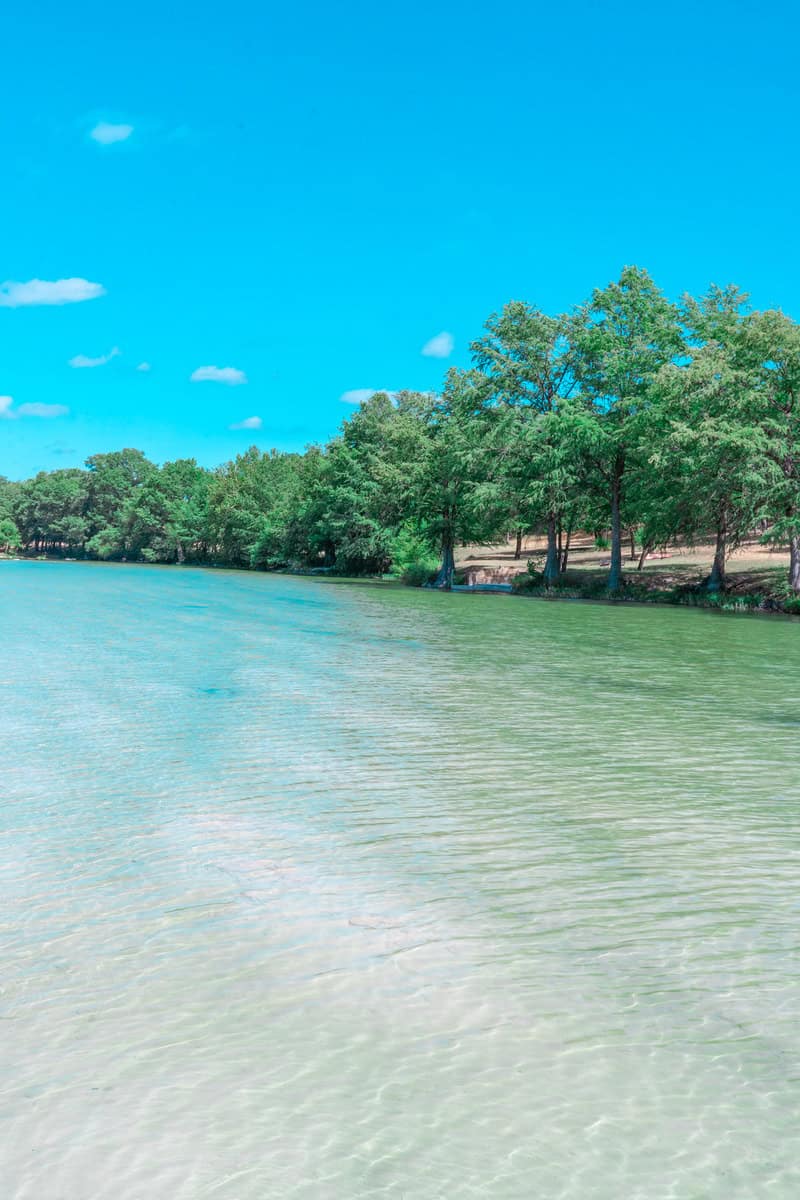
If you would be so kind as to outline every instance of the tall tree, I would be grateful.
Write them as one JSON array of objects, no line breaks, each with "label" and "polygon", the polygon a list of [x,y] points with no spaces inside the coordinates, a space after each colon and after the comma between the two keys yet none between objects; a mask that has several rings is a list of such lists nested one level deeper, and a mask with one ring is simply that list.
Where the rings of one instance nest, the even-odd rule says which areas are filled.
[{"label": "tall tree", "polygon": [[611,558],[607,589],[613,593],[622,587],[622,540],[626,474],[631,468],[635,417],[649,401],[651,385],[659,369],[680,355],[684,345],[676,307],[666,299],[646,271],[636,267],[625,267],[618,281],[594,292],[575,328],[576,367],[583,394],[591,406],[595,427],[586,443],[596,468],[605,481],[609,503],[611,530]]},{"label": "tall tree", "polygon": [[37,551],[63,553],[81,549],[88,533],[86,514],[88,487],[88,473],[78,469],[66,469],[49,472],[41,472],[20,486],[16,499],[14,515],[22,538],[26,546],[33,546]]},{"label": "tall tree", "polygon": [[767,455],[767,438],[758,417],[754,374],[738,361],[733,347],[712,340],[697,350],[688,364],[665,366],[656,386],[663,402],[666,428],[651,456],[651,466],[667,480],[667,505],[675,514],[675,529],[691,539],[711,533],[715,546],[712,569],[705,586],[712,592],[725,588],[728,557],[765,512],[766,500],[774,485],[775,467]]},{"label": "tall tree", "polygon": [[441,394],[405,394],[404,411],[421,423],[425,435],[416,466],[414,492],[410,499],[417,518],[437,544],[440,552],[440,567],[432,585],[449,591],[453,583],[456,543],[488,534],[492,527],[492,515],[481,502],[481,487],[498,468],[497,443],[491,434],[497,423],[488,404],[489,390],[485,376],[479,372],[450,369]]},{"label": "tall tree", "polygon": [[773,521],[770,537],[774,540],[788,543],[790,558],[788,579],[791,590],[796,594],[800,593],[800,326],[779,310],[750,314],[744,329],[744,353],[758,377],[753,397],[759,424],[767,439],[767,454],[778,469],[768,508]]},{"label": "tall tree", "polygon": [[390,568],[396,535],[411,510],[411,497],[418,474],[424,431],[411,414],[416,402],[412,393],[399,393],[395,398],[384,392],[371,395],[342,425],[340,432],[323,451],[315,451],[306,468],[304,493],[290,531],[290,541],[308,563],[319,563],[343,573],[381,574]]},{"label": "tall tree", "polygon": [[148,474],[130,499],[129,539],[145,560],[159,562],[180,562],[203,555],[208,541],[208,499],[210,476],[193,458],[166,463],[160,468]]},{"label": "tall tree", "polygon": [[513,301],[487,320],[484,334],[471,345],[475,366],[486,376],[493,402],[512,410],[511,419],[503,422],[508,445],[504,458],[506,494],[509,500],[509,516],[517,525],[543,523],[547,538],[547,550],[543,578],[550,583],[557,578],[562,564],[558,546],[558,531],[573,494],[576,472],[575,442],[559,418],[565,401],[576,391],[575,350],[577,317],[566,315],[552,317],[523,302]]},{"label": "tall tree", "polygon": [[265,539],[265,526],[274,521],[277,513],[293,493],[297,476],[297,456],[276,452],[263,453],[253,446],[216,470],[210,485],[208,503],[208,535],[215,554],[231,565],[250,567],[260,555],[263,561],[268,554]]},{"label": "tall tree", "polygon": [[105,558],[136,556],[138,548],[131,540],[131,525],[134,498],[138,489],[158,468],[138,449],[126,448],[120,451],[91,456],[86,463],[89,473],[86,513],[88,528],[87,550],[98,557]]},{"label": "tall tree", "polygon": [[0,516],[0,549],[5,552],[18,549],[21,545],[21,538],[17,527],[14,521],[8,516]]}]

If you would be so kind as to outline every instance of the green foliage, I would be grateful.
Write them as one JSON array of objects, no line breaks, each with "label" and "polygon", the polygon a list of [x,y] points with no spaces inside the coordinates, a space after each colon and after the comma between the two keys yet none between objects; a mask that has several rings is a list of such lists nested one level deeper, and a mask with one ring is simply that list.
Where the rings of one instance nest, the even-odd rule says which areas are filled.
[{"label": "green foliage", "polygon": [[564,571],[555,579],[548,581],[543,572],[529,564],[527,572],[512,579],[512,588],[516,593],[547,598],[596,599],[607,596],[606,580],[599,574],[589,574],[570,571]]},{"label": "green foliage", "polygon": [[159,469],[138,449],[126,448],[121,451],[92,456],[87,461],[85,546],[88,553],[101,558],[136,558],[142,546],[135,529],[134,507],[138,489]]},{"label": "green foliage", "polygon": [[435,585],[450,588],[454,570],[454,549],[456,542],[486,539],[496,533],[502,513],[491,503],[499,472],[499,451],[503,435],[490,402],[491,393],[488,382],[480,372],[451,369],[446,376],[442,394],[400,393],[397,410],[401,419],[417,431],[413,443],[415,458],[409,477],[412,485],[406,492],[409,516],[425,529],[440,549],[440,566]]},{"label": "green foliage", "polygon": [[483,489],[483,499],[495,514],[495,524],[504,521],[508,529],[526,529],[541,525],[547,530],[548,550],[543,573],[552,581],[561,569],[556,546],[558,525],[573,527],[582,509],[581,479],[586,467],[584,446],[576,434],[576,416],[582,409],[570,400],[577,388],[577,334],[583,318],[571,316],[550,317],[533,307],[514,301],[488,319],[483,336],[472,344],[474,360],[488,382],[490,403],[500,410],[495,439],[498,462]]},{"label": "green foliage", "polygon": [[0,550],[8,551],[17,549],[22,545],[19,531],[16,525],[12,519],[7,517],[0,517]]},{"label": "green foliage", "polygon": [[584,416],[576,425],[576,435],[582,439],[585,453],[593,464],[599,485],[608,499],[611,533],[611,564],[608,582],[609,592],[617,592],[622,584],[622,524],[639,523],[640,514],[632,512],[629,501],[633,478],[642,470],[642,462],[636,452],[638,423],[654,402],[653,381],[666,364],[679,360],[685,347],[677,309],[664,297],[645,270],[626,266],[617,282],[597,290],[582,311],[582,320],[576,328],[576,367],[585,404]]},{"label": "green foliage", "polygon": [[438,562],[436,551],[430,537],[422,533],[411,522],[404,522],[398,529],[391,542],[391,571],[408,585],[418,587],[424,586],[432,580],[436,573]]},{"label": "green foliage", "polygon": [[214,549],[214,556],[227,563],[243,567],[264,566],[281,557],[283,531],[291,513],[294,499],[299,495],[297,456],[280,454],[276,451],[264,454],[254,446],[216,470],[210,483],[208,497],[208,541]]},{"label": "green foliage", "polygon": [[163,467],[148,474],[129,500],[127,523],[129,542],[146,562],[182,562],[203,557],[206,549],[209,512],[209,475],[191,459],[165,463]]},{"label": "green foliage", "polygon": [[124,545],[119,528],[112,526],[107,526],[96,533],[85,544],[85,549],[90,556],[103,560],[108,560],[124,556]]},{"label": "green foliage", "polygon": [[399,573],[400,580],[409,587],[423,587],[432,583],[436,575],[437,569],[437,564],[435,560],[432,564],[423,560],[407,564]]},{"label": "green foliage", "polygon": [[39,473],[35,478],[20,485],[13,506],[13,515],[24,545],[34,544],[38,549],[56,545],[69,552],[82,545],[89,529],[86,517],[88,490],[87,472],[73,469]]}]

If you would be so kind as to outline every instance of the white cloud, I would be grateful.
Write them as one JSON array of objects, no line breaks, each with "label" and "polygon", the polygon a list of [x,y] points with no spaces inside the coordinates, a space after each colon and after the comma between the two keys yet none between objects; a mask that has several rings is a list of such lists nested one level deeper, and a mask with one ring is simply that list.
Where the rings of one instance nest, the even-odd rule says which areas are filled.
[{"label": "white cloud", "polygon": [[27,282],[7,281],[0,284],[0,307],[49,306],[76,303],[89,300],[105,295],[105,289],[102,285],[88,281],[82,278],[71,278],[52,281],[33,279]]},{"label": "white cloud", "polygon": [[133,132],[133,126],[129,124],[117,124],[101,121],[96,124],[89,134],[90,138],[102,145],[108,145],[127,140]]},{"label": "white cloud", "polygon": [[19,406],[17,410],[17,415],[21,417],[29,416],[46,419],[50,419],[66,415],[68,414],[69,410],[67,406],[57,404],[35,403],[27,403]]},{"label": "white cloud", "polygon": [[424,356],[442,359],[447,358],[452,354],[454,347],[454,341],[453,336],[449,332],[443,331],[433,337],[422,347],[421,354]]},{"label": "white cloud", "polygon": [[152,368],[149,362],[144,361],[137,365],[136,370],[140,372],[149,372]]},{"label": "white cloud", "polygon": [[73,368],[93,368],[105,365],[121,353],[118,347],[114,347],[108,354],[93,358],[83,355],[77,355],[68,361],[68,365]]},{"label": "white cloud", "polygon": [[66,406],[57,404],[33,403],[25,403],[13,409],[13,398],[9,396],[0,396],[0,419],[12,419],[28,417],[50,419],[66,415],[70,412]]},{"label": "white cloud", "polygon": [[263,422],[262,418],[258,416],[251,416],[229,426],[230,430],[257,430],[262,428]]},{"label": "white cloud", "polygon": [[193,382],[209,381],[222,383],[232,386],[241,385],[247,383],[247,377],[244,371],[237,368],[231,367],[204,366],[197,368],[191,375],[189,379]]},{"label": "white cloud", "polygon": [[379,392],[384,392],[392,398],[395,394],[392,390],[380,388],[376,389],[370,388],[361,388],[345,391],[340,397],[340,401],[349,404],[358,405],[363,403]]}]

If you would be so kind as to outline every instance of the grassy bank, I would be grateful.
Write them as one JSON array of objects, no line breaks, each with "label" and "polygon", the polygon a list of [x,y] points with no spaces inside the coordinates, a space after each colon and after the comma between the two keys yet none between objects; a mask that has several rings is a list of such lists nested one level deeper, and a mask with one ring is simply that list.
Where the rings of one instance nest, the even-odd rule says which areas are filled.
[{"label": "grassy bank", "polygon": [[[640,569],[633,554],[625,564],[624,587],[612,598],[623,601],[709,608],[726,611],[773,612],[800,615],[800,599],[791,593],[787,581],[788,555],[784,550],[767,547],[756,539],[744,543],[730,559],[725,589],[711,593],[706,585],[713,558],[713,546],[701,544],[691,546],[678,544],[648,557]],[[516,594],[552,599],[607,599],[608,550],[597,547],[592,539],[581,536],[570,548],[568,569],[556,583],[547,587],[541,573],[545,548],[540,539],[526,539],[517,560],[512,545],[463,547],[458,563],[459,577],[466,581],[507,582]]]},{"label": "grassy bank", "polygon": [[511,582],[514,594],[553,599],[615,600],[642,603],[664,604],[742,612],[773,612],[800,616],[800,597],[790,595],[781,577],[770,581],[738,575],[732,579],[724,591],[711,592],[702,582],[674,583],[668,579],[662,579],[652,576],[628,577],[619,591],[610,595],[604,581],[594,573],[569,570],[556,582],[548,586],[536,570],[518,576]]}]

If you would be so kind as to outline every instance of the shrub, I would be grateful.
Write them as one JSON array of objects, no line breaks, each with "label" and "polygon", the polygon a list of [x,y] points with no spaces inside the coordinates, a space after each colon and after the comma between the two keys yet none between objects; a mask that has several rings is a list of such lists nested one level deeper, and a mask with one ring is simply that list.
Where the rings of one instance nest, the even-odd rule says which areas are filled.
[{"label": "shrub", "polygon": [[519,594],[549,596],[559,596],[563,598],[594,598],[605,594],[605,581],[603,577],[585,577],[575,572],[567,571],[548,584],[545,580],[543,574],[533,563],[529,563],[527,571],[513,578],[511,582],[513,591]]},{"label": "shrub", "polygon": [[408,586],[417,587],[422,587],[431,582],[435,578],[436,572],[436,566],[432,568],[429,561],[423,562],[408,563],[403,569],[400,575],[401,581]]},{"label": "shrub", "polygon": [[422,586],[435,574],[438,567],[438,560],[430,540],[409,523],[401,526],[392,539],[390,547],[391,569],[403,582],[413,586]]},{"label": "shrub", "polygon": [[8,517],[0,519],[0,550],[4,549],[7,551],[18,549],[21,545],[21,540],[17,525]]},{"label": "shrub", "polygon": [[108,560],[121,555],[123,551],[123,540],[119,530],[108,525],[95,534],[86,544],[86,551],[91,556],[103,560]]}]

